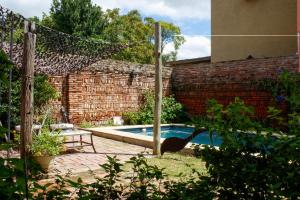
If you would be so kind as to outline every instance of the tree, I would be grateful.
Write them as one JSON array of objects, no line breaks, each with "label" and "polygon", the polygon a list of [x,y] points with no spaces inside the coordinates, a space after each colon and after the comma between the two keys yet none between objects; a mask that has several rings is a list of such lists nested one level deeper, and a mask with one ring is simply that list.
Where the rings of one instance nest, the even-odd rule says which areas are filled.
[{"label": "tree", "polygon": [[[154,45],[154,25],[156,21],[152,18],[147,18],[143,19],[140,13],[136,10],[131,11],[125,15],[119,15],[119,9],[112,10],[108,10],[106,14],[106,18],[109,23],[103,32],[102,39],[107,40],[113,42],[123,42],[128,43],[133,45],[119,54],[115,58],[119,59],[123,59],[136,62],[143,63],[154,63],[153,51]],[[184,37],[180,36],[173,37],[176,35],[180,35],[181,33],[180,28],[174,24],[163,21],[160,21],[162,28],[162,51],[164,50],[166,45],[173,42],[175,51],[165,54],[163,60],[165,61],[172,60],[176,60],[177,51],[181,45],[185,42]]]},{"label": "tree", "polygon": [[53,0],[53,3],[51,7],[50,14],[52,21],[44,15],[44,22],[46,19],[48,23],[53,23],[53,28],[60,31],[67,33],[87,37],[91,37],[91,36],[100,34],[103,30],[104,25],[105,23],[103,17],[103,13],[101,7],[92,4],[91,0]]},{"label": "tree", "polygon": [[[171,61],[175,61],[177,58],[177,52],[179,48],[185,41],[184,37],[181,35],[181,31],[180,28],[172,23],[170,23],[163,21],[159,21],[161,25],[162,29],[162,47],[161,47],[163,54],[163,62]],[[174,51],[172,51],[168,53],[164,53],[165,48],[167,44],[172,43],[173,43],[174,47]],[[156,21],[152,18],[146,18],[145,20],[147,25],[153,28]]]},{"label": "tree", "polygon": [[[152,18],[143,18],[137,10],[133,10],[122,16],[119,9],[108,10],[103,13],[100,6],[92,5],[91,0],[53,0],[50,15],[44,15],[41,24],[69,34],[77,35],[95,39],[107,41],[113,43],[122,43],[129,44],[129,47],[114,56],[114,59],[123,60],[145,64],[154,64],[154,58],[153,51],[154,47],[154,25],[156,21]],[[168,43],[173,43],[175,51],[164,54],[163,61],[176,60],[177,51],[184,42],[184,37],[180,36],[175,36],[181,34],[180,28],[174,24],[163,21],[160,21],[162,28],[162,49],[163,51]]]},{"label": "tree", "polygon": [[119,9],[114,9],[112,10],[107,10],[106,15],[106,20],[109,22],[103,31],[102,35],[99,35],[99,38],[114,43],[125,43],[130,45],[130,47],[115,55],[114,59],[133,61],[131,62],[148,63],[154,63],[154,58],[153,53],[154,45],[152,41],[152,31],[150,27],[146,26],[141,15],[137,10],[133,10],[129,12],[125,15],[120,15]]}]

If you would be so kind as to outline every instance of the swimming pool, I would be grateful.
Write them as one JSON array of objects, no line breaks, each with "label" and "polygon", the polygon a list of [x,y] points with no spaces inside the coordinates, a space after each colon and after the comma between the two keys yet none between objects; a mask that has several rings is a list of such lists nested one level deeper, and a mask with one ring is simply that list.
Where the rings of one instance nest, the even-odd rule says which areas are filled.
[{"label": "swimming pool", "polygon": [[[194,130],[195,129],[191,127],[175,126],[162,126],[161,129],[161,138],[167,138],[172,137],[185,138],[191,135]],[[195,137],[191,142],[191,143],[200,144],[204,144],[218,146],[222,143],[221,137],[220,137],[215,134],[212,135],[212,142],[210,139],[209,133],[207,132],[203,132]],[[117,131],[126,132],[127,132],[140,135],[153,136],[153,129],[152,127],[148,127],[146,128],[132,128],[120,129],[116,129]]]}]

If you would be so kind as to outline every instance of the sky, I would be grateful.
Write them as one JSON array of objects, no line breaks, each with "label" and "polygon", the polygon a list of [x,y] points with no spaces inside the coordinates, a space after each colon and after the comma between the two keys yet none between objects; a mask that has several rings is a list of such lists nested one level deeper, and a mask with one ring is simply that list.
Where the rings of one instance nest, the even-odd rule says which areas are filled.
[{"label": "sky", "polygon": [[[121,9],[121,13],[125,14],[130,10],[137,9],[145,17],[152,17],[157,20],[162,20],[172,22],[180,27],[186,41],[181,47],[178,52],[178,60],[210,56],[211,50],[211,39],[202,35],[210,35],[210,25],[211,17],[210,0],[92,0],[94,4],[101,6],[104,10],[108,9],[119,8]],[[52,0],[0,0],[1,5],[25,16],[28,17],[36,16],[41,17],[43,13],[48,13],[51,6]],[[173,44],[168,44],[165,49],[166,53],[173,50]]]}]

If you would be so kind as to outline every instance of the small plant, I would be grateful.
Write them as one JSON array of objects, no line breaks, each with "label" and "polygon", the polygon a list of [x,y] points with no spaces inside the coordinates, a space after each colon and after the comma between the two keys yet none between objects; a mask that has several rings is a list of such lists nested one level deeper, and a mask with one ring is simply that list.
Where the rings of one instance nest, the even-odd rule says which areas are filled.
[{"label": "small plant", "polygon": [[50,133],[50,131],[46,130],[47,131],[44,130],[43,132],[35,136],[34,136],[32,145],[31,146],[31,151],[34,156],[54,156],[59,155],[62,150],[63,138],[58,135],[58,133]]},{"label": "small plant", "polygon": [[123,113],[123,115],[124,123],[128,125],[134,125],[139,124],[140,120],[139,114],[140,113],[136,112],[130,111],[132,112],[127,112]]},{"label": "small plant", "polygon": [[[127,112],[123,113],[123,116],[125,124],[131,125],[142,124],[152,124],[154,119],[154,108],[155,104],[154,95],[152,91],[146,91],[144,95],[144,100],[142,105],[139,111],[137,112]],[[161,122],[164,123],[170,123],[174,121],[177,118],[182,115],[183,111],[183,106],[179,103],[177,102],[173,96],[166,96],[162,98],[162,105]]]},{"label": "small plant", "polygon": [[84,120],[84,121],[81,122],[79,126],[82,128],[91,128],[95,127],[93,123],[89,122]]}]

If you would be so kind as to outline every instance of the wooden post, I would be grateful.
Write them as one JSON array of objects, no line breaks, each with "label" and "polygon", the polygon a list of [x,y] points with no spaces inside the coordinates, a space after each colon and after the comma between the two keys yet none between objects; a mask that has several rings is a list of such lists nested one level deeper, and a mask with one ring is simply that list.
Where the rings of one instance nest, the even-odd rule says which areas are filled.
[{"label": "wooden post", "polygon": [[297,0],[297,41],[298,45],[297,43],[298,47],[298,63],[299,61],[298,66],[298,73],[300,73],[300,0]]},{"label": "wooden post", "polygon": [[160,156],[161,154],[160,148],[161,146],[160,142],[161,134],[161,116],[162,96],[162,65],[161,44],[162,41],[161,36],[161,27],[159,23],[157,23],[159,22],[155,23],[155,58],[156,64],[155,69],[156,67],[155,80],[155,102],[154,121],[154,125],[153,130],[154,134],[153,139],[154,143],[153,150],[153,154],[156,155]]},{"label": "wooden post", "polygon": [[36,35],[34,34],[35,28],[35,24],[25,21],[24,24],[25,25],[24,32],[24,38],[23,57],[22,68],[23,72],[22,75],[21,98],[21,153],[22,159],[27,155],[29,151],[29,147],[32,143],[32,134],[33,112],[33,100],[34,78],[34,65],[35,53]]}]

